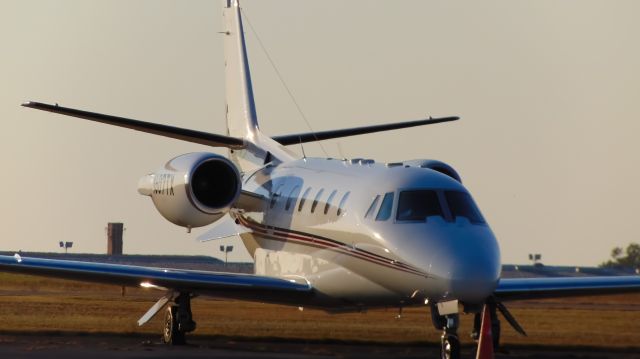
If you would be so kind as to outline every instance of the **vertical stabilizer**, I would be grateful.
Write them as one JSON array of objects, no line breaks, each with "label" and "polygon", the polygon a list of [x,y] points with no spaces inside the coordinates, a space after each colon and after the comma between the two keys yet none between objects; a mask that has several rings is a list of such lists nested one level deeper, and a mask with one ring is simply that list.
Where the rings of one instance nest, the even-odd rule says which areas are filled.
[{"label": "vertical stabilizer", "polygon": [[238,0],[223,0],[223,12],[225,37],[224,42],[226,87],[227,123],[229,135],[234,137],[249,138],[255,135],[258,126],[247,54]]},{"label": "vertical stabilizer", "polygon": [[248,59],[240,8],[239,0],[223,0],[224,42],[226,90],[226,117],[228,134],[233,137],[243,138],[247,149],[239,150],[230,150],[230,159],[243,171],[259,167],[270,161],[284,161],[292,159],[296,156],[276,142],[259,131]]}]

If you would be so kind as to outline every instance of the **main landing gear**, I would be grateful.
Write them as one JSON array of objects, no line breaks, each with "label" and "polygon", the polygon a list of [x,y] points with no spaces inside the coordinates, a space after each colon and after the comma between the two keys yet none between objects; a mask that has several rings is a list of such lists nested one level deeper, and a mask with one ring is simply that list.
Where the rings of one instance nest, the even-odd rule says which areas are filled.
[{"label": "main landing gear", "polygon": [[431,315],[433,324],[436,329],[444,331],[441,337],[441,359],[460,359],[460,342],[458,338],[457,331],[459,324],[459,315],[456,313],[441,315],[440,314],[436,305],[431,305]]},{"label": "main landing gear", "polygon": [[186,292],[181,292],[174,300],[174,304],[168,305],[165,314],[163,333],[163,342],[172,345],[186,345],[185,334],[195,330],[196,324],[192,317],[191,307],[190,306],[191,294]]}]

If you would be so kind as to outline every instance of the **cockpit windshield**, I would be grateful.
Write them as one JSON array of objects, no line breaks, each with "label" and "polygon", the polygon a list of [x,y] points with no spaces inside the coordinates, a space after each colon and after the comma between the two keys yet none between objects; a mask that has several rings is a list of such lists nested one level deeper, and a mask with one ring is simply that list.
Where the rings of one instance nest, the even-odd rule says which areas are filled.
[{"label": "cockpit windshield", "polygon": [[472,224],[482,224],[486,223],[485,220],[471,197],[468,193],[453,191],[446,191],[445,196],[451,213],[454,218],[459,216],[466,217]]},{"label": "cockpit windshield", "polygon": [[396,221],[426,221],[428,217],[435,216],[441,217],[448,221],[455,221],[456,217],[465,217],[473,224],[486,224],[485,220],[471,197],[468,193],[457,191],[449,191],[433,189],[422,189],[420,190],[409,190],[401,191],[399,195],[398,205],[396,216]]},{"label": "cockpit windshield", "polygon": [[444,217],[442,208],[438,198],[437,192],[433,190],[412,190],[400,192],[396,219],[400,221],[423,221],[430,216],[439,216]]}]

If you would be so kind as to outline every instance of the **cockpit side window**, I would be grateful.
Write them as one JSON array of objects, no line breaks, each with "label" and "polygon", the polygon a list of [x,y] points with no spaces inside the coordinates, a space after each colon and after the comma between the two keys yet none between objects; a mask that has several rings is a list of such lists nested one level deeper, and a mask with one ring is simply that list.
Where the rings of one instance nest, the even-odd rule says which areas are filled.
[{"label": "cockpit side window", "polygon": [[473,224],[486,224],[485,220],[475,203],[469,194],[463,192],[451,191],[445,191],[445,196],[451,213],[454,218],[460,216],[465,217]]},{"label": "cockpit side window", "polygon": [[380,195],[376,195],[376,196],[370,206],[365,215],[365,218],[368,218],[373,215],[374,212],[377,206],[377,204],[380,198]]},{"label": "cockpit side window", "polygon": [[386,193],[382,201],[380,208],[376,217],[376,221],[384,221],[389,219],[390,218],[393,206],[393,201],[394,193],[392,192],[388,192],[390,193]]},{"label": "cockpit side window", "polygon": [[445,217],[438,198],[437,192],[433,190],[410,190],[400,192],[399,196],[398,207],[396,218],[399,221],[424,221],[431,216],[438,216]]}]

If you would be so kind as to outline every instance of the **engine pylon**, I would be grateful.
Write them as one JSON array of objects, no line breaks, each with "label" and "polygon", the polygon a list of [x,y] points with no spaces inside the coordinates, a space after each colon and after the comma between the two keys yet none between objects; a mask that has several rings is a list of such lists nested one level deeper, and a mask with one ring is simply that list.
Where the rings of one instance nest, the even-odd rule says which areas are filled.
[{"label": "engine pylon", "polygon": [[477,352],[476,359],[494,359],[493,337],[491,327],[491,317],[489,307],[487,304],[484,304],[483,310],[480,333]]}]

